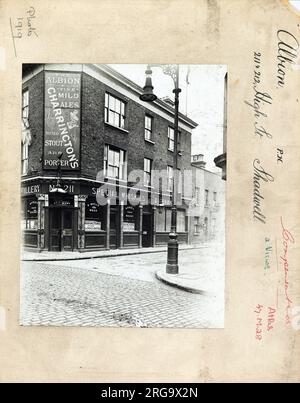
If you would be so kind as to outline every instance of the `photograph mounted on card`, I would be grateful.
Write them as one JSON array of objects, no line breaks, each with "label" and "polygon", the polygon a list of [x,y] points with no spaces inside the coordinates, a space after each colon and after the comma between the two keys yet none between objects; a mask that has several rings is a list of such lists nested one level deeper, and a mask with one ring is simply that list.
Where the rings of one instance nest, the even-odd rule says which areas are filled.
[{"label": "photograph mounted on card", "polygon": [[11,381],[37,381],[230,382],[299,382],[300,327],[299,212],[300,199],[299,182],[300,17],[299,0],[156,0],[88,0],[83,2],[60,0],[59,5],[42,0],[9,2],[1,0],[1,19],[0,75],[3,95],[1,99],[0,196],[0,345],[2,364],[0,379]]},{"label": "photograph mounted on card", "polygon": [[[218,328],[224,327],[226,136],[226,102],[227,68],[223,65],[166,65],[24,64],[22,86],[22,209],[22,230],[23,248],[21,270],[21,325],[35,325]],[[207,90],[214,95],[207,97]],[[67,288],[64,279],[69,279]]]}]

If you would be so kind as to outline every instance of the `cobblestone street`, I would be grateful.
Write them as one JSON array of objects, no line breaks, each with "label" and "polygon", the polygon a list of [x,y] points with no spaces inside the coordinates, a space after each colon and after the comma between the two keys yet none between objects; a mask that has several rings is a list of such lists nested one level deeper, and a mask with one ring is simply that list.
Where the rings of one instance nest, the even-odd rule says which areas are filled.
[{"label": "cobblestone street", "polygon": [[112,326],[139,327],[163,327],[214,328],[223,327],[223,310],[224,306],[223,285],[223,268],[218,265],[210,253],[206,250],[180,251],[180,265],[201,265],[209,273],[205,276],[207,283],[214,281],[214,286],[207,295],[193,294],[164,284],[155,278],[154,272],[165,265],[166,253],[144,254],[137,256],[128,256],[68,261],[44,262],[22,262],[21,273],[21,312],[20,321],[22,325]]}]

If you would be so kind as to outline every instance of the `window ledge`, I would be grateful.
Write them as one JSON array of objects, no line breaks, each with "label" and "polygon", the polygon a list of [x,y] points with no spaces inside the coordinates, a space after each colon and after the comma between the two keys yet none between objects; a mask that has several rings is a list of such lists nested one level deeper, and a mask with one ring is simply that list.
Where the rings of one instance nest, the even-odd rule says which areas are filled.
[{"label": "window ledge", "polygon": [[129,134],[129,131],[118,126],[112,124],[108,122],[105,122],[105,126],[106,125],[119,130],[125,133]]},{"label": "window ledge", "polygon": [[111,184],[117,184],[116,182],[122,183],[125,184],[128,182],[126,180],[112,177],[106,176],[104,176],[104,183]]},{"label": "window ledge", "polygon": [[106,230],[85,230],[84,229],[85,233],[92,234],[102,233],[106,233]]},{"label": "window ledge", "polygon": [[155,144],[155,142],[151,140],[145,138],[145,141],[153,145]]},{"label": "window ledge", "polygon": [[125,234],[132,233],[139,233],[139,231],[137,230],[124,230],[123,228],[123,233],[127,233]]}]

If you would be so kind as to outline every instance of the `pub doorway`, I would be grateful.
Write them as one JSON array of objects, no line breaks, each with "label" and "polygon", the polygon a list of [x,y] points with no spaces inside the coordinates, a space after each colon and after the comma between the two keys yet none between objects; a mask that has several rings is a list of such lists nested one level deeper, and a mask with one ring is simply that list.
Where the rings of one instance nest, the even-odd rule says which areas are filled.
[{"label": "pub doorway", "polygon": [[144,213],[142,217],[142,246],[145,247],[152,247],[153,245],[153,215],[150,213]]},{"label": "pub doorway", "polygon": [[75,224],[75,214],[76,208],[74,208],[74,196],[69,197],[58,195],[54,195],[50,197],[49,210],[49,251],[73,251],[75,238],[74,234]]},{"label": "pub doorway", "polygon": [[110,248],[113,249],[118,249],[120,246],[120,221],[119,206],[111,206],[110,211]]},{"label": "pub doorway", "polygon": [[49,210],[50,226],[49,224],[50,232],[50,247],[50,251],[73,251],[74,241],[73,233],[74,213],[74,208],[58,208],[50,208]]}]

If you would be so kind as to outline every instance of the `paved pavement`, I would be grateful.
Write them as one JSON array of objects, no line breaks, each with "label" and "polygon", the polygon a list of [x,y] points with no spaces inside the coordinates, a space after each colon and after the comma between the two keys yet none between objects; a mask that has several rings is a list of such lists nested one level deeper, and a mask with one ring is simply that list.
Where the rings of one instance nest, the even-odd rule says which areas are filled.
[{"label": "paved pavement", "polygon": [[[23,250],[21,251],[22,261],[54,261],[77,260],[81,260],[98,258],[103,257],[111,257],[132,255],[147,254],[152,253],[167,252],[167,245],[163,245],[165,246],[160,246],[145,248],[112,249],[108,250],[90,251],[79,252],[77,251],[67,252],[69,251],[55,252],[43,251],[39,252],[34,250],[33,251]],[[194,245],[180,244],[180,249],[183,250],[199,249],[208,247],[208,244]]]},{"label": "paved pavement", "polygon": [[194,294],[168,286],[156,279],[155,272],[165,267],[166,259],[166,252],[150,254],[83,260],[44,262],[22,262],[21,289],[21,310],[20,321],[22,325],[110,326],[133,327],[157,327],[218,328],[223,327],[224,294],[223,296],[224,271],[216,250],[212,249],[198,249],[180,252],[179,259],[181,267],[194,266],[198,271],[201,267],[203,271],[203,283],[208,292],[204,295]]}]

